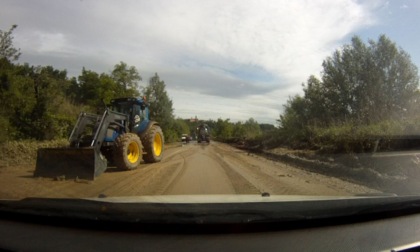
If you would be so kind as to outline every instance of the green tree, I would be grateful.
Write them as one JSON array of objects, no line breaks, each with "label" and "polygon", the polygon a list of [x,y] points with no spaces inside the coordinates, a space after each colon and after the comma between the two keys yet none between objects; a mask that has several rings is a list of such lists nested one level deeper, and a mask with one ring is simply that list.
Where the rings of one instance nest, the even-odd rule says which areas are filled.
[{"label": "green tree", "polygon": [[7,97],[3,102],[7,104],[4,108],[8,111],[6,115],[8,116],[9,123],[12,127],[14,134],[10,136],[13,139],[20,139],[24,138],[31,137],[33,133],[33,127],[32,114],[36,105],[36,99],[34,89],[34,80],[27,76],[15,75],[11,75],[9,80],[10,82],[10,86],[8,90],[4,93],[4,97]]},{"label": "green tree", "polygon": [[188,124],[184,119],[178,118],[174,120],[171,128],[170,131],[172,135],[170,137],[170,142],[179,141],[181,140],[181,136],[182,134],[186,134],[190,135],[191,134],[189,125]]},{"label": "green tree", "polygon": [[173,128],[174,123],[173,106],[172,100],[169,97],[165,89],[166,87],[165,82],[161,80],[156,72],[155,75],[150,78],[148,86],[144,90],[144,95],[147,99],[149,103],[150,115],[151,120],[157,121],[160,124],[165,136],[168,141],[171,139],[178,138],[178,134]]},{"label": "green tree", "polygon": [[418,88],[419,80],[417,67],[412,63],[408,54],[401,49],[397,48],[396,44],[384,35],[381,35],[377,42],[370,40],[368,45],[364,44],[359,37],[353,37],[352,43],[335,52],[332,57],[327,58],[323,63],[322,84],[323,97],[318,100],[326,112],[332,117],[327,121],[337,121],[356,120],[362,123],[378,122],[391,117],[395,119],[401,118],[405,114],[413,99],[414,91]]},{"label": "green tree", "polygon": [[121,89],[112,77],[107,74],[102,73],[99,77],[100,86],[99,87],[97,93],[98,91],[98,98],[106,104],[109,104],[112,99],[120,97],[125,97],[124,92],[119,92],[122,91]]},{"label": "green tree", "polygon": [[136,68],[134,66],[130,66],[130,67],[125,63],[121,61],[120,63],[115,65],[111,75],[112,78],[121,89],[118,93],[119,93],[120,96],[130,96],[135,97],[139,96],[139,92],[138,90],[139,86],[138,82],[142,80],[142,79]]},{"label": "green tree", "polygon": [[276,130],[276,128],[273,124],[261,123],[263,124],[259,124],[260,128],[262,132],[263,133],[272,132],[270,131]]},{"label": "green tree", "polygon": [[[338,113],[335,109],[332,102],[331,102],[334,97],[329,98],[325,95],[328,93],[324,90],[326,89],[322,82],[314,76],[312,74],[308,79],[306,85],[303,85],[304,89],[304,97],[299,98],[295,97],[295,99],[302,99],[294,101],[295,105],[289,104],[294,107],[291,109],[299,109],[293,112],[299,114],[298,120],[305,120],[300,123],[309,124],[314,124],[316,125],[323,124],[329,120],[329,118],[333,118],[336,113]],[[290,108],[286,108],[289,110],[290,110]]]},{"label": "green tree", "polygon": [[24,67],[29,71],[33,81],[33,89],[36,101],[36,103],[29,117],[32,122],[25,132],[25,135],[41,140],[48,139],[52,139],[58,137],[67,137],[69,129],[67,128],[71,127],[72,119],[71,115],[74,115],[73,108],[66,108],[70,106],[68,102],[65,98],[65,93],[69,86],[70,85],[67,79],[67,72],[55,69],[51,66],[39,67],[30,67],[26,64]]},{"label": "green tree", "polygon": [[[418,110],[419,96],[417,91],[419,84],[418,69],[411,61],[409,55],[386,37],[382,34],[377,41],[370,40],[367,45],[357,36],[353,37],[350,44],[345,45],[323,61],[323,70],[319,79],[311,75],[303,86],[304,95],[290,98],[284,107],[284,111],[279,120],[280,132],[283,142],[287,142],[292,145],[311,142],[315,132],[328,132],[319,128],[351,129],[356,125],[360,126],[379,125],[386,125],[388,121],[403,121],[413,114],[413,110]],[[354,144],[360,144],[353,140]]]},{"label": "green tree", "polygon": [[99,74],[93,71],[83,68],[80,76],[76,79],[71,79],[68,88],[67,96],[70,100],[80,104],[88,105],[93,110],[103,107],[103,102],[107,103],[112,99],[120,97],[138,97],[140,94],[138,90],[138,82],[141,78],[134,66],[128,67],[126,63],[120,61],[120,64],[115,65],[114,69],[110,75],[105,73]]},{"label": "green tree", "polygon": [[21,54],[20,52],[20,48],[16,49],[13,45],[13,38],[12,34],[13,30],[17,28],[17,25],[12,25],[12,26],[8,31],[4,31],[0,30],[0,58],[5,58],[10,61],[14,61],[18,60]]},{"label": "green tree", "polygon": [[240,120],[233,125],[233,130],[232,137],[236,138],[237,139],[244,139],[246,136],[246,131],[244,125]]},{"label": "green tree", "polygon": [[5,58],[0,58],[0,126],[3,130],[0,133],[0,143],[7,141],[13,135],[15,130],[10,123],[10,118],[13,113],[10,106],[11,106],[10,102],[12,102],[11,95],[11,79],[14,67],[10,61]]},{"label": "green tree", "polygon": [[26,139],[28,138],[41,140],[54,138],[67,137],[74,120],[74,106],[69,103],[65,97],[65,94],[70,84],[67,79],[66,75],[66,71],[57,70],[50,66],[42,67],[34,67],[27,64],[19,65],[15,65],[3,57],[0,61],[1,66],[0,71],[1,80],[0,91],[0,101],[1,105],[0,114],[0,123],[4,126],[7,133],[6,137],[0,137],[1,141],[15,139]]},{"label": "green tree", "polygon": [[302,129],[299,125],[310,125],[327,126],[339,123],[354,122],[365,124],[378,122],[389,119],[403,119],[412,107],[412,103],[417,101],[415,94],[419,84],[419,80],[417,67],[412,63],[408,54],[393,43],[386,36],[382,35],[377,42],[370,40],[368,45],[364,44],[359,37],[353,37],[351,44],[343,46],[342,50],[337,50],[323,62],[323,68],[321,80],[313,76],[309,77],[307,82],[303,89],[305,95],[292,98],[285,106],[284,112],[280,119],[280,127],[291,129]]},{"label": "green tree", "polygon": [[13,98],[13,93],[15,88],[13,86],[15,71],[15,66],[11,62],[18,59],[21,54],[20,49],[16,49],[13,45],[13,38],[12,34],[13,30],[17,28],[17,25],[14,25],[7,31],[0,30],[0,127],[3,129],[0,133],[0,143],[8,140],[14,138],[17,132],[17,130],[12,124],[11,120],[15,111],[11,108],[14,107],[15,101]]},{"label": "green tree", "polygon": [[233,137],[234,126],[230,121],[230,119],[226,119],[224,120],[220,118],[216,121],[215,127],[214,125],[214,130],[212,130],[213,136],[223,141],[227,140]]},{"label": "green tree", "polygon": [[176,126],[177,130],[177,131],[180,137],[183,134],[189,134],[190,136],[191,132],[190,127],[187,122],[183,119],[179,118],[178,117],[175,121]]},{"label": "green tree", "polygon": [[245,136],[246,139],[253,139],[261,135],[262,133],[260,126],[256,120],[252,118],[250,118],[242,125],[244,126]]},{"label": "green tree", "polygon": [[308,137],[308,125],[307,127],[308,119],[308,108],[307,101],[302,97],[298,95],[290,98],[284,106],[284,111],[279,120],[280,135],[283,139],[283,142],[287,142],[292,146],[300,145],[301,142],[305,141]]},{"label": "green tree", "polygon": [[102,104],[100,93],[100,90],[102,85],[99,74],[93,71],[87,70],[83,67],[82,73],[78,78],[78,84],[79,88],[76,95],[78,104],[79,103],[88,105],[92,108],[96,108]]}]

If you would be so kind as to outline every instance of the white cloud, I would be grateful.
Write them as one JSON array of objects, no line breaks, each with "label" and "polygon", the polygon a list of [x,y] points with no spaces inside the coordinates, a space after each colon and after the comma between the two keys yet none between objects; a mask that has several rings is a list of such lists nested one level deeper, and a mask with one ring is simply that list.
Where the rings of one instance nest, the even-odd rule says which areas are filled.
[{"label": "white cloud", "polygon": [[48,33],[41,31],[33,31],[26,34],[22,34],[16,37],[18,38],[20,44],[27,48],[31,45],[30,49],[34,52],[41,54],[50,54],[57,53],[61,54],[72,53],[76,48],[72,47],[65,35],[62,33]]},{"label": "white cloud", "polygon": [[[55,66],[55,60],[59,66],[69,69],[70,74],[78,75],[82,67],[108,73],[119,60],[136,66],[145,79],[157,71],[166,84],[174,101],[176,114],[180,116],[207,114],[215,115],[215,111],[220,112],[220,117],[244,119],[250,118],[269,118],[276,114],[272,121],[276,120],[286,97],[300,91],[300,85],[311,74],[318,74],[321,69],[322,60],[359,29],[373,25],[375,21],[371,11],[378,4],[363,4],[358,1],[344,0],[299,1],[279,0],[213,0],[205,1],[187,0],[167,1],[163,0],[145,1],[94,1],[90,0],[76,1],[21,1],[17,3],[9,0],[6,4],[8,11],[0,11],[0,21],[18,23],[17,38],[25,60],[37,65],[41,53],[45,63],[52,54],[50,65]],[[58,59],[62,53],[71,59],[67,67],[64,59]],[[242,104],[250,104],[245,110]],[[203,99],[208,104],[203,106]],[[274,104],[280,104],[278,109]]]}]

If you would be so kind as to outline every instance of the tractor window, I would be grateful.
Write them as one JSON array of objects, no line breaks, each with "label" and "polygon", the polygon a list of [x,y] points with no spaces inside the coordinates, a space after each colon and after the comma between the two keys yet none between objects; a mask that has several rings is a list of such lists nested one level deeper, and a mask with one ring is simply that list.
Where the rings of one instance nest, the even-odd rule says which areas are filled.
[{"label": "tractor window", "polygon": [[112,108],[111,109],[120,113],[130,115],[131,113],[131,108],[130,104],[129,104],[125,102],[120,102],[122,103],[118,103],[112,104]]},{"label": "tractor window", "polygon": [[142,117],[142,111],[140,105],[136,104],[133,106],[134,111],[133,112],[134,116],[136,115],[140,115],[138,116]]},{"label": "tractor window", "polygon": [[140,122],[144,120],[145,114],[144,115],[144,110],[142,110],[140,105],[136,104],[133,107],[133,114],[134,122],[135,124]]}]

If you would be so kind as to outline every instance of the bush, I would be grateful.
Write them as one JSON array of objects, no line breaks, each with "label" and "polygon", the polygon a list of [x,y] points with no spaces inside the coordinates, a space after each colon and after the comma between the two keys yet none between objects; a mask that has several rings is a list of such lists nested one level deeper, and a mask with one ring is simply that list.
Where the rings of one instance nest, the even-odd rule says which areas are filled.
[{"label": "bush", "polygon": [[165,143],[170,143],[177,142],[181,141],[181,135],[176,131],[172,129],[168,129],[164,131]]},{"label": "bush", "polygon": [[41,148],[65,147],[69,144],[67,139],[58,139],[60,140],[46,141],[41,142],[33,140],[11,141],[5,142],[0,145],[0,150],[1,156],[0,167],[14,166],[19,165],[31,165],[35,164],[37,155],[37,149]]},{"label": "bush", "polygon": [[384,121],[379,123],[368,125],[358,125],[353,123],[349,123],[332,126],[327,128],[313,127],[311,132],[312,136],[310,144],[316,148],[324,152],[342,153],[365,152],[369,152],[373,151],[377,141],[381,139],[381,145],[382,149],[389,149],[392,141],[408,134],[405,127],[406,123],[394,121]]}]

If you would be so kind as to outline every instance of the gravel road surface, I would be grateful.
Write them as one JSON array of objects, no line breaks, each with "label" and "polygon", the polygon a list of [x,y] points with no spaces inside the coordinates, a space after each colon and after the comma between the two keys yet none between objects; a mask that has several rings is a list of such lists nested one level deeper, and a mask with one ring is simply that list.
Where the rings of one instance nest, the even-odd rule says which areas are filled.
[{"label": "gravel road surface", "polygon": [[102,194],[109,197],[122,196],[159,195],[225,194],[260,194],[265,192],[275,195],[349,195],[379,192],[367,187],[299,169],[280,162],[271,161],[221,143],[199,144],[195,142],[187,144],[177,144],[167,148],[162,162],[153,164],[142,164],[137,169],[130,171],[123,171],[111,168],[93,181],[77,180],[57,180],[50,178],[33,178],[34,166],[6,167],[0,169],[0,199],[18,199],[28,197],[62,197],[66,198],[79,197],[97,197]]}]

